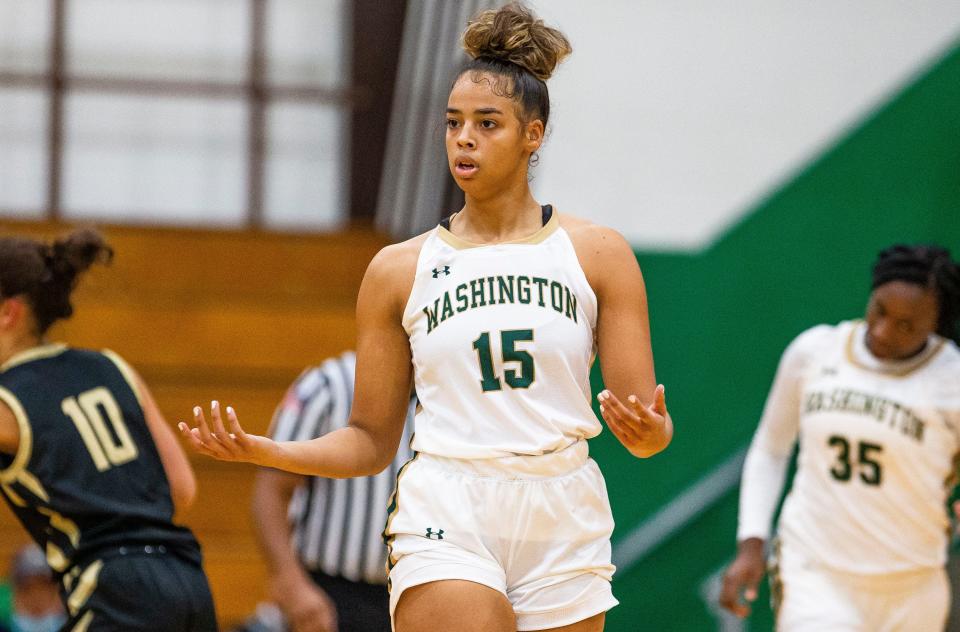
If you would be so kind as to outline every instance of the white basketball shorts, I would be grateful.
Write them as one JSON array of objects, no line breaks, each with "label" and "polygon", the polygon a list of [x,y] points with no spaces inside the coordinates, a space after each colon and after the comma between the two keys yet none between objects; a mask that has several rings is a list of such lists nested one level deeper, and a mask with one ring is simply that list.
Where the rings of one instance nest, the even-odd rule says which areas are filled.
[{"label": "white basketball shorts", "polygon": [[391,617],[405,589],[429,582],[454,579],[472,581],[500,591],[510,600],[517,617],[517,630],[539,630],[571,624],[604,612],[617,604],[609,584],[613,574],[610,537],[614,526],[603,477],[594,461],[588,458],[587,444],[583,440],[559,452],[540,456],[518,456],[479,460],[462,460],[419,454],[402,469],[385,532],[389,548]]},{"label": "white basketball shorts", "polygon": [[878,575],[860,575],[835,571],[806,560],[800,553],[792,553],[785,547],[781,547],[777,575],[772,574],[771,579],[775,594],[779,582],[780,596],[776,628],[778,632],[933,632],[944,630],[950,603],[949,584],[944,568],[934,568]]}]

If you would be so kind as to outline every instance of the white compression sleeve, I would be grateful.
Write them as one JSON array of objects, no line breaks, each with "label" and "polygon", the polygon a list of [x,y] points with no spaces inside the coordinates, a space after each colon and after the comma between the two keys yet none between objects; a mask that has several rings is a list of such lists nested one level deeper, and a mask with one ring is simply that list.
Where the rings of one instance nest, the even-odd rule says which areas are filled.
[{"label": "white compression sleeve", "polygon": [[742,541],[749,538],[759,538],[765,541],[769,539],[772,519],[782,491],[790,456],[773,455],[754,441],[751,445],[744,464],[740,493],[737,540]]},{"label": "white compression sleeve", "polygon": [[741,482],[738,529],[738,541],[753,537],[768,540],[771,530],[771,522],[783,488],[787,468],[799,431],[800,396],[802,376],[807,365],[810,344],[824,331],[820,328],[814,328],[802,334],[790,344],[781,357],[774,381],[766,402],[761,420],[753,439],[745,461]]}]

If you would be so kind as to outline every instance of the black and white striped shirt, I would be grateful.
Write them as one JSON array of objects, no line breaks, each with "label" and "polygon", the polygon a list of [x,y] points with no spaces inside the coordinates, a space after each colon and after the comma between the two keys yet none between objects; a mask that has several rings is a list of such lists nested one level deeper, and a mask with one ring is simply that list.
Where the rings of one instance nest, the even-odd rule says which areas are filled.
[{"label": "black and white striped shirt", "polygon": [[[376,476],[346,479],[309,478],[305,484],[297,488],[291,501],[288,516],[293,528],[294,545],[304,568],[353,581],[380,584],[386,583],[386,550],[381,535],[386,521],[388,504],[400,467],[413,456],[409,446],[417,400],[412,399],[397,455],[389,467]],[[353,352],[346,352],[302,373],[289,389],[274,417],[271,433],[276,441],[309,440],[345,426],[348,420],[354,392],[355,356]]]}]

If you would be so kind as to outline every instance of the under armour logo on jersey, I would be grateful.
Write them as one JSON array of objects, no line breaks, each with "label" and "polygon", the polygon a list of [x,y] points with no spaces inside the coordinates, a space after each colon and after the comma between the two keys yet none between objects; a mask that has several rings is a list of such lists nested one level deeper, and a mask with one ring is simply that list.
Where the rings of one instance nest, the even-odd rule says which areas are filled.
[{"label": "under armour logo on jersey", "polygon": [[439,278],[440,274],[446,275],[450,275],[450,265],[446,265],[441,268],[434,268],[432,271],[433,278]]},{"label": "under armour logo on jersey", "polygon": [[440,529],[435,532],[429,526],[426,530],[426,537],[429,539],[435,539],[442,540],[444,531],[443,529]]}]

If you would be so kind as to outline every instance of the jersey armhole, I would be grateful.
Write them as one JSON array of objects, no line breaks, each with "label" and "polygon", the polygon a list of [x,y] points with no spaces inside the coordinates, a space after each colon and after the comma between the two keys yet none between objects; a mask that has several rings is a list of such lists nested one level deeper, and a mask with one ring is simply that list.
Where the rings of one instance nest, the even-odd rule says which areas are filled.
[{"label": "jersey armhole", "polygon": [[112,362],[116,366],[135,395],[142,410],[144,406],[142,395],[139,383],[133,370],[118,354],[108,349],[103,349],[102,354]]},{"label": "jersey armhole", "polygon": [[32,430],[26,412],[16,396],[6,388],[0,386],[0,399],[9,408],[16,418],[20,432],[19,443],[16,453],[10,466],[0,471],[0,483],[8,484],[17,481],[25,470],[26,466],[30,459],[32,452]]},{"label": "jersey armhole", "polygon": [[425,261],[429,256],[431,251],[428,251],[428,246],[433,247],[433,239],[440,239],[437,236],[439,230],[436,226],[428,232],[426,237],[420,247],[415,265],[413,283],[406,301],[404,302],[403,309],[401,316],[401,325],[409,337],[412,332],[410,325],[413,325],[410,321],[416,313],[411,311],[414,297],[416,293],[419,273]]}]

